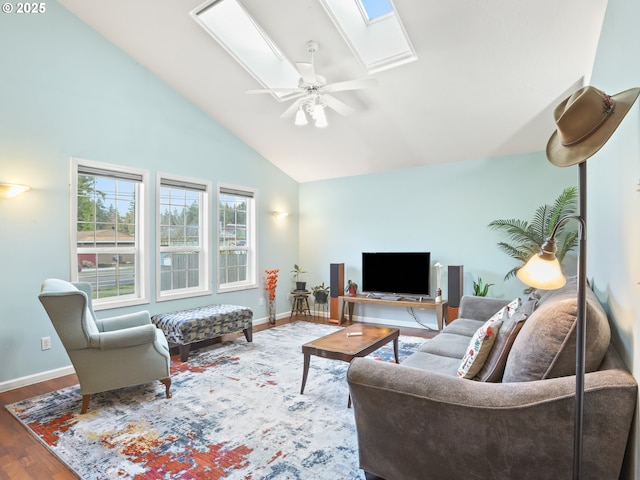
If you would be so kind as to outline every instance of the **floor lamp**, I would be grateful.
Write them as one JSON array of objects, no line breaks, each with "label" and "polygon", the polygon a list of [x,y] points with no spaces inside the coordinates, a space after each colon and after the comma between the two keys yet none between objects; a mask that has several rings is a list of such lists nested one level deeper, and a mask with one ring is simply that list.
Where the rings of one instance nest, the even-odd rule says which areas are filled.
[{"label": "floor lamp", "polygon": [[539,254],[533,256],[517,273],[518,278],[531,287],[547,290],[560,288],[567,283],[555,254],[555,237],[559,228],[570,220],[574,219],[579,222],[579,236],[576,332],[576,376],[574,420],[573,469],[573,480],[580,480],[582,476],[584,401],[586,341],[586,191],[586,160],[600,149],[608,140],[640,94],[640,88],[635,88],[610,96],[590,85],[580,89],[562,102],[554,111],[554,115],[557,128],[547,144],[546,154],[550,162],[557,166],[564,167],[579,164],[579,215],[565,216],[557,222],[550,236],[542,246]]},{"label": "floor lamp", "polygon": [[581,480],[582,468],[583,438],[583,420],[585,365],[586,337],[586,213],[586,163],[580,163],[579,168],[579,195],[580,215],[566,216],[560,219],[556,224],[550,236],[542,246],[539,254],[531,258],[517,273],[518,278],[530,287],[545,290],[551,290],[560,288],[565,285],[566,279],[561,270],[559,262],[556,257],[555,237],[559,228],[573,218],[579,222],[579,252],[577,274],[578,279],[577,286],[576,346],[576,368],[574,422],[573,479]]}]

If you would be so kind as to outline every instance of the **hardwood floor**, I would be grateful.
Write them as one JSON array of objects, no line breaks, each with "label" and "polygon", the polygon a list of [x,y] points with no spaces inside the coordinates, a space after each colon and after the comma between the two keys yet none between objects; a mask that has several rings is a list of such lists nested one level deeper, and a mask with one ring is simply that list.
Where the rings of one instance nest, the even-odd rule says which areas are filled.
[{"label": "hardwood floor", "polygon": [[[78,478],[68,468],[53,455],[20,424],[3,406],[9,404],[79,383],[75,374],[0,393],[0,480],[65,480]],[[401,334],[429,338],[434,336],[436,332],[418,328],[407,328],[401,327]],[[255,326],[254,331],[259,331],[271,328],[267,325]],[[179,362],[179,354],[177,353],[171,357]],[[289,319],[278,321],[278,325],[289,322]],[[322,319],[318,323],[325,323]]]}]

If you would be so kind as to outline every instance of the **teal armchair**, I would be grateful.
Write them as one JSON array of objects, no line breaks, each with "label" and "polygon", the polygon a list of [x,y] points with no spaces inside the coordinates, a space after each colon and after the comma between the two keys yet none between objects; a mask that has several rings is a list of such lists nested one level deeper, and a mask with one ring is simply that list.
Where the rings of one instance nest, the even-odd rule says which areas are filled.
[{"label": "teal armchair", "polygon": [[82,397],[81,413],[87,412],[91,394],[142,384],[158,380],[165,385],[166,398],[171,398],[170,357],[168,344],[163,332],[151,323],[149,313],[145,311],[102,319],[96,319],[92,306],[91,284],[87,283],[72,283],[57,279],[48,279],[43,282],[39,298],[52,322],[73,365],[79,380]]}]

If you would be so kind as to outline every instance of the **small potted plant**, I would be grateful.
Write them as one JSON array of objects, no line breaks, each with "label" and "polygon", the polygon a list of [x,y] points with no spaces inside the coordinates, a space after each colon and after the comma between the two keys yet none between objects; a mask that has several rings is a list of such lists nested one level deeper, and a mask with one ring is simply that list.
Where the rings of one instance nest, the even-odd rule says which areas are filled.
[{"label": "small potted plant", "polygon": [[296,286],[296,290],[299,291],[305,291],[306,289],[306,282],[300,280],[301,275],[308,272],[302,270],[297,264],[294,264],[294,268],[292,271],[295,280]]},{"label": "small potted plant", "polygon": [[330,286],[325,286],[323,281],[322,284],[313,287],[312,292],[315,302],[322,304],[327,303],[328,296],[329,294]]},{"label": "small potted plant", "polygon": [[478,282],[474,281],[473,284],[474,296],[484,297],[487,296],[490,287],[494,285],[494,284],[489,283],[483,284],[483,281],[481,277],[478,277]]},{"label": "small potted plant", "polygon": [[357,295],[357,291],[358,285],[350,280],[349,279],[346,288],[345,286],[345,291],[348,295],[349,296],[354,297]]}]

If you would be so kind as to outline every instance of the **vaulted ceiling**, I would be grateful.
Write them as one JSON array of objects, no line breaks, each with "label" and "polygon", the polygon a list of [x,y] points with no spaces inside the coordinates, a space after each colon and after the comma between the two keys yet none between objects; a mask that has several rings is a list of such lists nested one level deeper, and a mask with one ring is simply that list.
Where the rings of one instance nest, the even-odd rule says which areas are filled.
[{"label": "vaulted ceiling", "polygon": [[[101,2],[82,0],[59,0],[64,6],[294,179],[303,182],[439,163],[485,158],[543,150],[554,127],[553,107],[581,85],[588,84],[606,8],[607,0],[420,0],[394,0],[394,4],[418,57],[417,61],[374,74],[378,88],[334,93],[336,98],[356,109],[347,117],[328,110],[328,128],[296,127],[292,118],[279,118],[291,102],[279,102],[270,95],[247,95],[244,91],[262,86],[195,22],[190,13],[204,0],[112,0]],[[330,82],[366,77],[366,72],[318,0],[239,0],[291,61],[309,62],[305,42],[315,39],[321,47],[314,57],[316,70]]]}]

